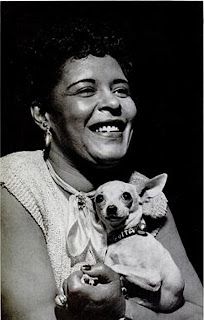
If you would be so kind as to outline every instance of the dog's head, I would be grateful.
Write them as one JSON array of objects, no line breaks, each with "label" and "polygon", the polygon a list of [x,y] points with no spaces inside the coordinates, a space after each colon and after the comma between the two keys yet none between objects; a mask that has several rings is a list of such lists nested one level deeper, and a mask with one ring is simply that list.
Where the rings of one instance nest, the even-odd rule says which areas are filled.
[{"label": "dog's head", "polygon": [[118,228],[122,226],[125,222],[131,212],[138,210],[140,198],[138,194],[134,185],[120,181],[111,181],[102,185],[97,189],[94,200],[96,209],[98,216],[105,225],[108,230]]},{"label": "dog's head", "polygon": [[167,176],[166,174],[162,174],[152,179],[148,180],[144,187],[140,195],[137,193],[135,185],[116,180],[108,182],[100,186],[96,191],[94,199],[95,206],[97,214],[99,218],[104,224],[108,232],[121,227],[125,226],[125,222],[131,213],[134,213],[134,221],[140,222],[142,215],[142,206],[143,202],[147,202],[153,197],[157,195],[162,191],[164,186],[166,182]]}]

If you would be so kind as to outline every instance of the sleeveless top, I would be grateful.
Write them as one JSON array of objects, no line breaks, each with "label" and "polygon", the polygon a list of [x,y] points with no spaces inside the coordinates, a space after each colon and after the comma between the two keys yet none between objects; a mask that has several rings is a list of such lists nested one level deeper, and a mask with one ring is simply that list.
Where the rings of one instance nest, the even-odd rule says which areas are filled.
[{"label": "sleeveless top", "polygon": [[[74,271],[78,269],[83,264],[93,264],[104,259],[107,246],[105,232],[101,224],[97,220],[90,199],[88,199],[88,205],[85,209],[75,211],[75,200],[79,200],[82,193],[78,192],[74,200],[71,196],[68,200],[53,179],[43,156],[43,151],[38,150],[36,151],[26,151],[13,153],[1,158],[1,185],[7,189],[21,204],[34,219],[41,229],[45,239],[49,256],[53,270],[57,287],[60,288],[64,280]],[[167,208],[167,200],[164,194],[162,193],[152,199],[149,203],[145,204],[145,214],[159,212],[164,215]],[[148,178],[138,172],[134,172],[130,179],[130,183],[134,184],[139,194]],[[86,229],[84,238],[76,239],[77,229]],[[72,254],[73,248],[77,248],[77,244],[87,247],[76,254]],[[85,214],[82,223],[77,224],[76,216],[79,212],[79,214]],[[159,227],[152,232],[155,236],[159,229]]]}]

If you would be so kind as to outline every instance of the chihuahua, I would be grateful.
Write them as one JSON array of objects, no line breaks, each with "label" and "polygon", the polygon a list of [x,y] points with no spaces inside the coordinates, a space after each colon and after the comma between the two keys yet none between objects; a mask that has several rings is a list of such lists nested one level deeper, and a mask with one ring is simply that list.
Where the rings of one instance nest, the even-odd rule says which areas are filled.
[{"label": "chihuahua", "polygon": [[[173,260],[170,254],[153,235],[145,231],[145,212],[143,212],[144,204],[161,193],[167,180],[167,174],[162,174],[147,181],[140,195],[136,192],[136,187],[132,184],[119,181],[110,181],[100,186],[97,190],[94,198],[94,202],[97,214],[99,218],[102,222],[107,232],[108,246],[107,252],[105,260],[105,264],[124,277],[130,285],[137,288],[137,302],[142,305],[157,311],[169,312],[173,311],[179,307],[183,300],[183,296],[184,282],[179,269]],[[160,218],[160,214],[155,218]]]}]

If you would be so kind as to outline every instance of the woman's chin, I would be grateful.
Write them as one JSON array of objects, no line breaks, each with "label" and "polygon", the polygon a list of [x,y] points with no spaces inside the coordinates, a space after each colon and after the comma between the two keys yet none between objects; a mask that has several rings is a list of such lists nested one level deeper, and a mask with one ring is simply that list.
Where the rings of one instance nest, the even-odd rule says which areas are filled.
[{"label": "woman's chin", "polygon": [[[100,165],[109,166],[114,165],[118,163],[126,154],[128,150],[129,144],[131,138],[132,132],[127,125],[127,129],[124,132],[117,135],[106,134],[96,134],[88,130],[85,133],[83,141],[84,142],[83,147],[85,147],[84,151],[85,151],[84,155],[88,156],[90,161]],[[80,151],[82,155],[82,148]]]},{"label": "woman's chin", "polygon": [[116,149],[118,150],[112,150],[109,152],[98,152],[92,155],[92,157],[96,165],[107,166],[114,166],[116,165],[123,159],[127,152],[127,150],[120,150]]}]

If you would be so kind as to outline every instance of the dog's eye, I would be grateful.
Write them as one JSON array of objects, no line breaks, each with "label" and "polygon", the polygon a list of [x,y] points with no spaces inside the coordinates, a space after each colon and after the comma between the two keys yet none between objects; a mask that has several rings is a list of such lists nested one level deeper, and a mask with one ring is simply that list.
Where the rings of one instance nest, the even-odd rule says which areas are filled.
[{"label": "dog's eye", "polygon": [[125,192],[122,194],[122,198],[125,200],[129,200],[128,201],[132,200],[132,197],[130,193],[129,192]]},{"label": "dog's eye", "polygon": [[100,194],[96,196],[96,203],[101,203],[104,199],[103,195]]}]

